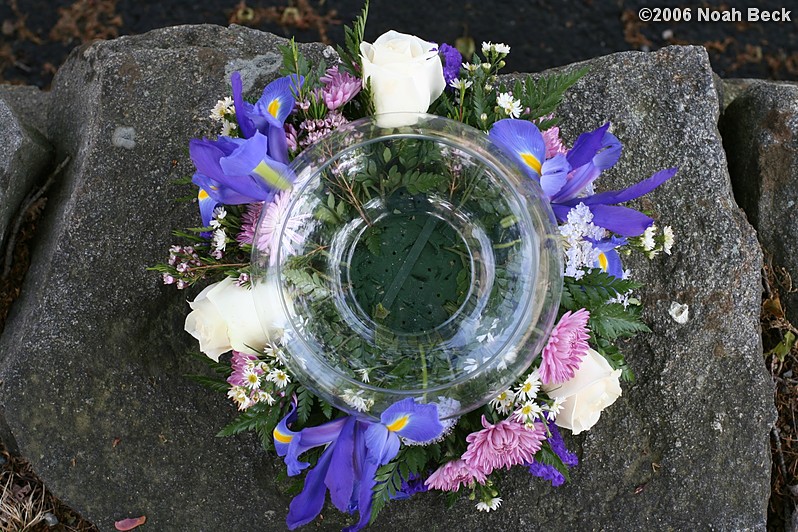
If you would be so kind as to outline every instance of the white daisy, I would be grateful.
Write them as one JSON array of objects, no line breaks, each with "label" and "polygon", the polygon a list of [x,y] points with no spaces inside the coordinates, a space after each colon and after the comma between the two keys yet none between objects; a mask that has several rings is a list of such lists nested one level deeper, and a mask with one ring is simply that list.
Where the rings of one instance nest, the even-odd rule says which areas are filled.
[{"label": "white daisy", "polygon": [[229,97],[225,97],[224,99],[217,101],[211,112],[210,116],[213,120],[220,121],[224,119],[226,115],[234,114],[234,103],[233,99]]},{"label": "white daisy", "polygon": [[543,411],[540,405],[533,401],[526,401],[522,406],[522,407],[515,412],[514,416],[517,421],[527,424],[533,423],[536,419],[540,419],[543,415]]},{"label": "white daisy", "polygon": [[238,410],[244,410],[253,404],[249,397],[245,388],[241,386],[234,386],[228,391],[227,395],[230,399],[238,405]]},{"label": "white daisy", "polygon": [[514,99],[511,93],[500,93],[497,98],[497,106],[501,108],[509,117],[518,118],[522,110],[520,100]]},{"label": "white daisy", "polygon": [[645,231],[641,238],[641,244],[645,251],[652,251],[656,247],[655,236],[656,228],[655,224],[651,224]]},{"label": "white daisy", "polygon": [[462,92],[466,90],[472,86],[472,82],[468,80],[461,79],[453,79],[448,83],[451,87]]},{"label": "white daisy", "polygon": [[213,233],[213,246],[216,251],[224,251],[226,248],[226,241],[227,237],[226,232],[221,228],[217,228]]},{"label": "white daisy", "polygon": [[238,128],[237,123],[227,120],[225,120],[220,131],[220,136],[232,137]]},{"label": "white daisy", "polygon": [[496,497],[486,501],[481,501],[476,504],[476,508],[480,511],[489,512],[495,510],[499,508],[502,502],[501,498]]},{"label": "white daisy", "polygon": [[525,380],[521,385],[516,392],[518,399],[525,401],[531,401],[535,399],[540,389],[541,383],[539,376],[538,370],[535,370],[527,376]]},{"label": "white daisy", "polygon": [[509,388],[490,401],[490,405],[498,412],[503,415],[508,414],[512,409],[514,405],[515,394]]},{"label": "white daisy", "polygon": [[369,375],[370,369],[368,368],[363,368],[355,371],[360,375],[360,379],[365,383],[369,383],[370,382]]},{"label": "white daisy", "polygon": [[674,234],[671,226],[665,226],[663,229],[663,235],[664,239],[663,244],[663,251],[670,256],[672,247],[674,243]]},{"label": "white daisy", "polygon": [[280,369],[273,369],[266,377],[267,380],[274,383],[278,388],[283,388],[290,382],[290,378],[286,372]]},{"label": "white daisy", "polygon": [[550,420],[554,420],[558,414],[562,411],[563,405],[566,399],[562,397],[556,397],[551,405],[546,405],[542,408],[551,414]]},{"label": "white daisy", "polygon": [[276,401],[274,397],[269,393],[263,390],[259,390],[253,394],[253,401],[259,403],[265,402],[270,406],[274,405]]},{"label": "white daisy", "polygon": [[248,367],[244,370],[243,374],[245,382],[247,387],[254,390],[260,388],[260,374],[253,368]]}]

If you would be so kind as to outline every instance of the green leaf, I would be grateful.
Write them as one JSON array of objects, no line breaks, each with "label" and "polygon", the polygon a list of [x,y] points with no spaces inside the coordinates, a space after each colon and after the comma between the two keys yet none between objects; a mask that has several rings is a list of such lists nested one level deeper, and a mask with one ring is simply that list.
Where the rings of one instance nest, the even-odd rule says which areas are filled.
[{"label": "green leaf", "polygon": [[597,335],[609,340],[613,340],[622,337],[630,337],[642,332],[650,332],[650,330],[640,318],[640,307],[634,306],[629,306],[625,308],[622,304],[616,303],[606,304],[597,308],[593,308],[588,323],[591,330]]},{"label": "green leaf", "polygon": [[230,423],[217,433],[216,437],[222,437],[234,435],[249,430],[254,430],[258,425],[258,424],[263,422],[263,418],[264,410],[260,405],[256,405],[247,410],[242,413]]},{"label": "green leaf", "polygon": [[316,298],[323,299],[330,295],[328,290],[316,272],[312,274],[304,270],[288,269],[284,269],[283,274],[287,281],[295,286],[298,291],[305,295],[311,295]]},{"label": "green leaf", "polygon": [[560,103],[565,92],[587,73],[589,67],[584,67],[576,71],[550,75],[535,79],[530,76],[526,78],[523,84],[517,82],[517,89],[522,89],[513,93],[521,100],[522,107],[531,109],[529,113],[525,118],[532,119],[537,119],[554,112]]},{"label": "green leaf", "polygon": [[626,294],[641,287],[640,283],[627,279],[621,279],[610,275],[600,269],[596,268],[591,270],[578,280],[571,277],[564,277],[563,294],[561,300],[561,306],[568,310],[574,311],[583,308],[591,311],[596,308],[605,304],[609,299]]},{"label": "green leaf", "polygon": [[344,27],[345,47],[337,46],[337,52],[343,63],[343,68],[353,75],[360,77],[361,73],[360,56],[360,45],[363,40],[366,22],[368,17],[369,1],[366,0],[360,15],[356,18],[351,27],[347,26]]},{"label": "green leaf", "polygon": [[796,336],[791,331],[787,331],[784,336],[781,342],[772,349],[768,351],[765,355],[775,355],[781,363],[785,358],[790,352],[795,345],[796,341]]},{"label": "green leaf", "polygon": [[377,256],[381,256],[382,233],[382,229],[372,226],[366,231],[365,240],[367,248],[372,255]]},{"label": "green leaf", "polygon": [[542,464],[552,466],[565,477],[566,482],[570,480],[569,472],[568,469],[559,457],[551,448],[547,442],[541,448],[534,456],[534,460]]},{"label": "green leaf", "polygon": [[299,423],[304,425],[310,416],[314,400],[314,395],[306,388],[302,387],[298,392],[297,397],[298,402],[297,413]]},{"label": "green leaf", "polygon": [[192,374],[190,375],[186,375],[187,378],[204,386],[216,392],[227,393],[231,386],[223,379],[210,377],[203,375]]}]

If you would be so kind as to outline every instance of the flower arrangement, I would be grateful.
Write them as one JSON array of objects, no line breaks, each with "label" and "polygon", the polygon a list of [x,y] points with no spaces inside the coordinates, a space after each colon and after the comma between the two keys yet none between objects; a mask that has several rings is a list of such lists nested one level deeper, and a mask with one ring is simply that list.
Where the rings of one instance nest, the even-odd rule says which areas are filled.
[{"label": "flower arrangement", "polygon": [[[606,125],[580,135],[569,149],[560,137],[554,112],[563,94],[585,72],[518,81],[509,86],[498,77],[511,48],[488,42],[467,62],[454,47],[391,31],[371,43],[363,42],[368,3],[338,50],[339,63],[310,66],[293,41],[283,48],[283,76],[269,84],[256,102],[244,100],[240,74],[231,75],[232,95],[219,101],[209,115],[220,125],[219,138],[191,140],[190,147],[202,227],[175,233],[187,242],[170,248],[168,261],[153,268],[179,289],[211,281],[192,302],[186,325],[217,377],[192,377],[229,397],[241,412],[219,435],[256,430],[265,450],[274,450],[285,462],[289,477],[305,475],[302,489],[290,505],[286,524],[292,529],[315,520],[328,494],[339,511],[360,514],[351,530],[360,530],[374,520],[387,502],[429,490],[442,490],[454,497],[465,489],[480,511],[494,511],[501,505],[497,481],[499,470],[519,466],[555,486],[563,484],[579,460],[565,446],[559,427],[579,434],[596,424],[602,411],[622,394],[620,382],[634,377],[615,341],[649,330],[640,319],[641,303],[633,295],[640,287],[623,268],[621,257],[633,252],[670,254],[674,235],[668,226],[659,232],[649,216],[619,204],[642,196],[675,175],[676,169],[663,170],[625,190],[594,193],[593,182],[620,159],[622,145]],[[427,337],[412,344],[422,364],[383,364],[380,351],[391,345],[384,337],[370,345],[336,337],[340,325],[320,260],[330,260],[328,247],[309,243],[352,223],[364,223],[363,244],[375,258],[391,247],[368,218],[375,196],[399,211],[391,198],[435,194],[476,213],[484,227],[494,228],[497,284],[489,294],[502,303],[513,287],[505,275],[516,268],[511,251],[522,245],[514,228],[519,223],[501,195],[479,184],[448,150],[428,150],[413,140],[393,141],[376,154],[377,163],[351,181],[332,164],[317,185],[323,199],[307,212],[296,211],[296,192],[304,178],[295,171],[297,158],[317,155],[329,135],[357,135],[356,120],[373,115],[380,128],[400,130],[428,112],[482,131],[551,210],[556,222],[561,283],[557,324],[542,336],[542,348],[524,355],[530,363],[510,367],[511,379],[501,390],[482,390],[482,404],[465,412],[452,398],[408,397],[380,407],[367,389],[408,378],[423,378],[423,385],[455,368],[467,374],[488,363],[474,354],[503,334],[495,319],[474,330],[474,340],[444,362],[433,357],[437,343]],[[286,347],[300,328],[330,342],[329,358],[348,357],[349,376],[369,386],[315,395]],[[258,260],[271,267],[278,265],[292,292],[304,297],[314,319],[287,324],[277,285],[256,283]],[[445,319],[468,299],[461,285],[469,272],[453,260],[452,297],[438,309]],[[385,292],[365,306],[379,329],[392,318],[390,301],[399,296],[388,284]],[[457,242],[432,244],[454,257],[467,255]],[[431,232],[421,228],[415,242],[427,243]],[[486,306],[498,316],[507,308]]]}]

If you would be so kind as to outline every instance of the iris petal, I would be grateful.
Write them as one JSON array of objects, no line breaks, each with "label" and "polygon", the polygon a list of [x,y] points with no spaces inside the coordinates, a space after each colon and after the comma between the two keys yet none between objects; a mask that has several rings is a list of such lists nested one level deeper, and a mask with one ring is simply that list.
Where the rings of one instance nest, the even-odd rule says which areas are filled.
[{"label": "iris petal", "polygon": [[381,416],[381,423],[387,427],[394,425],[401,418],[407,415],[407,421],[401,424],[395,432],[399,436],[420,442],[435,439],[443,432],[443,427],[438,417],[437,404],[417,404],[414,399],[408,398],[393,404],[384,411]]},{"label": "iris petal", "polygon": [[545,158],[545,142],[542,135],[536,125],[526,120],[510,119],[505,119],[495,122],[489,133],[490,138],[507,154],[514,158],[528,175],[537,178],[540,174],[542,162]]}]

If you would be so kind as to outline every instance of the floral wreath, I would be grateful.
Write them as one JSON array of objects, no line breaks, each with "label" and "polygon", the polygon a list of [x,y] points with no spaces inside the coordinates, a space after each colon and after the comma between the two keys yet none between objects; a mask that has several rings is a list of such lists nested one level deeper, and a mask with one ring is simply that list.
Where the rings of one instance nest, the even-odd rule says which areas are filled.
[{"label": "floral wreath", "polygon": [[[196,375],[192,378],[229,397],[242,413],[218,435],[255,430],[265,449],[283,457],[289,477],[306,473],[302,490],[291,503],[286,524],[292,529],[314,520],[321,511],[327,494],[340,512],[359,513],[358,522],[347,530],[360,530],[374,520],[387,502],[430,490],[442,490],[454,497],[463,487],[481,512],[496,510],[502,503],[497,487],[498,470],[519,466],[557,487],[565,482],[578,459],[565,445],[558,427],[577,433],[590,429],[621,393],[620,380],[631,381],[634,377],[615,341],[649,330],[640,318],[641,304],[633,292],[641,287],[622,266],[621,257],[633,252],[670,254],[674,236],[668,225],[659,231],[649,216],[618,204],[643,196],[673,176],[677,169],[666,169],[624,190],[594,193],[593,182],[620,159],[622,145],[606,125],[580,135],[570,149],[561,141],[554,112],[564,93],[585,71],[506,84],[497,78],[511,47],[486,41],[467,63],[456,48],[390,30],[371,44],[362,40],[369,3],[346,33],[346,46],[338,48],[338,64],[310,66],[292,39],[282,50],[284,62],[280,78],[268,85],[255,103],[244,100],[240,73],[231,75],[232,95],[219,101],[209,115],[221,125],[218,139],[192,139],[190,149],[202,227],[174,233],[189,243],[170,247],[168,261],[153,268],[178,289],[212,281],[192,302],[185,329],[199,340],[201,355],[217,376]],[[404,399],[383,410],[378,421],[342,412],[298,382],[286,366],[279,333],[266,339],[250,295],[253,247],[273,253],[290,198],[289,161],[330,132],[359,118],[394,112],[434,113],[482,130],[532,180],[538,183],[556,218],[564,255],[563,289],[557,323],[531,367],[485,405],[458,418],[440,420],[438,406]],[[371,404],[356,392],[341,397],[353,411],[366,412]],[[301,289],[313,290],[313,277],[290,279]],[[288,238],[305,220],[292,218],[285,227]],[[371,376],[366,368],[357,375],[366,384]],[[220,362],[221,354],[232,352],[229,362]]]}]

